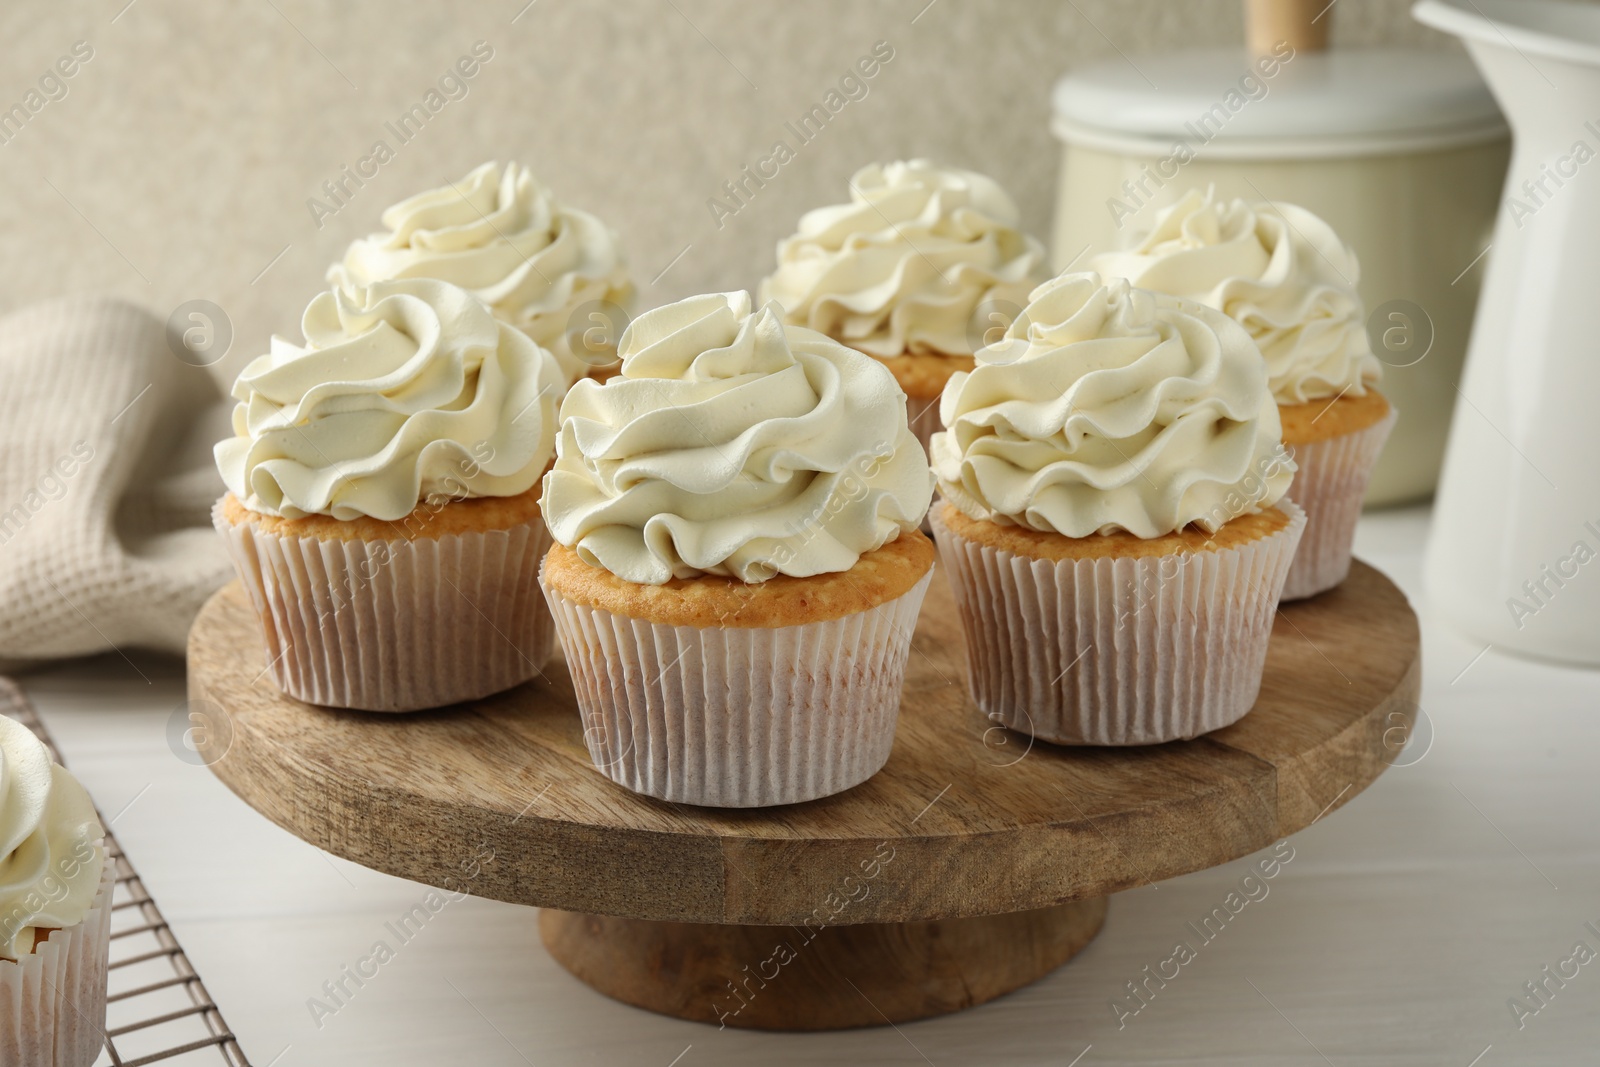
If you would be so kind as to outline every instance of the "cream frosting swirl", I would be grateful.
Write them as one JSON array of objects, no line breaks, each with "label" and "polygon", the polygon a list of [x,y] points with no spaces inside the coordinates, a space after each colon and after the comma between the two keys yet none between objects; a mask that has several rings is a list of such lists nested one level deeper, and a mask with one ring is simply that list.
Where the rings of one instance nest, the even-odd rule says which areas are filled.
[{"label": "cream frosting swirl", "polygon": [[553,456],[558,398],[566,383],[552,356],[519,331],[499,321],[470,292],[436,280],[417,279],[376,284],[351,296],[338,289],[320,294],[307,306],[302,319],[304,346],[274,336],[270,352],[249,363],[234,384],[233,436],[215,445],[215,457],[227,487],[250,510],[294,519],[310,514],[396,520],[408,515],[423,499],[518,495],[533,487]]},{"label": "cream frosting swirl", "polygon": [[997,182],[979,173],[940,167],[921,159],[864,167],[852,177],[850,203],[814,209],[802,217],[796,234],[778,243],[777,268],[761,285],[760,301],[776,300],[784,307],[786,321],[815,329],[857,349],[884,358],[911,352],[970,356],[999,314],[1005,326],[1046,274],[1044,247],[1018,230],[1019,210]]},{"label": "cream frosting swirl", "polygon": [[629,581],[647,585],[712,573],[756,584],[780,573],[800,577],[848,570],[860,557],[920,525],[934,485],[923,451],[908,427],[903,393],[885,366],[811,330],[782,324],[775,304],[753,311],[747,292],[696,296],[640,315],[622,336],[622,373],[603,385],[591,380],[576,382],[563,403],[557,462],[545,479],[542,510],[554,537],[587,561]]},{"label": "cream frosting swirl", "polygon": [[495,316],[522,330],[555,356],[569,382],[596,366],[614,363],[614,347],[634,292],[616,233],[592,214],[564,205],[523,166],[490,162],[479,166],[457,182],[412,196],[386,209],[381,218],[388,231],[353,241],[340,263],[329,268],[327,281],[352,293],[376,282],[412,278],[435,278],[466,288],[490,307]]},{"label": "cream frosting swirl", "polygon": [[1233,517],[1272,505],[1286,492],[1296,468],[1280,444],[1280,421],[1258,350],[1238,323],[1208,307],[1079,272],[1040,285],[1004,339],[979,351],[974,371],[954,374],[941,396],[941,415],[947,428],[932,440],[933,467],[945,497],[968,516],[1073,537],[1124,530],[1144,539],[1162,536],[1194,523],[1210,533]]},{"label": "cream frosting swirl", "polygon": [[103,830],[86,789],[62,767],[53,763],[45,746],[24,724],[0,715],[0,957],[16,961],[33,950],[35,928],[67,928],[83,921],[95,901],[104,867]]},{"label": "cream frosting swirl", "polygon": [[1306,209],[1286,203],[1219,202],[1212,187],[1204,195],[1194,189],[1159,214],[1152,232],[1131,251],[1098,255],[1090,265],[1105,277],[1123,277],[1139,287],[1189,298],[1225,312],[1247,329],[1267,361],[1270,387],[1279,404],[1292,405],[1344,394],[1360,396],[1381,377],[1381,364],[1372,352],[1365,330],[1365,312],[1356,288],[1359,277],[1358,258],[1325,221]]}]

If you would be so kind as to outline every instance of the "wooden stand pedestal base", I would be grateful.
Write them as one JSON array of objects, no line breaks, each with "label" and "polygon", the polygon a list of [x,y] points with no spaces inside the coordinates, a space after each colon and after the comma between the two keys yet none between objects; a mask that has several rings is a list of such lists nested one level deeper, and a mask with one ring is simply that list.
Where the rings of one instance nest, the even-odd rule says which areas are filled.
[{"label": "wooden stand pedestal base", "polygon": [[898,1023],[957,1011],[989,1001],[1041,978],[1077,954],[1097,934],[1106,916],[1107,898],[1099,897],[1032,911],[940,921],[862,924],[821,928],[661,922],[549,910],[540,912],[540,931],[549,954],[580,980],[614,999],[666,1015],[727,1026],[776,1030],[827,1030]]}]

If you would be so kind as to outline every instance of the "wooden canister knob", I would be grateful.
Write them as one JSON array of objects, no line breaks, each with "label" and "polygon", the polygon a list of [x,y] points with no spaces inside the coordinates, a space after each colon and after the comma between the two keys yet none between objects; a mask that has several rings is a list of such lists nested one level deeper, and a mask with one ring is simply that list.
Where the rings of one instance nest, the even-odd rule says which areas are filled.
[{"label": "wooden canister knob", "polygon": [[1269,55],[1282,42],[1286,42],[1298,52],[1325,50],[1328,44],[1332,15],[1330,0],[1244,0],[1247,47],[1253,56]]}]

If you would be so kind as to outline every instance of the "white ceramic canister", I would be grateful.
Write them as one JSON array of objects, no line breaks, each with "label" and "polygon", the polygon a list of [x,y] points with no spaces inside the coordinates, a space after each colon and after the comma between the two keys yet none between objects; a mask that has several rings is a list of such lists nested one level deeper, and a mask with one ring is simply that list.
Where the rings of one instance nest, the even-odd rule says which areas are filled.
[{"label": "white ceramic canister", "polygon": [[1219,196],[1290,201],[1323,216],[1354,249],[1361,263],[1360,289],[1379,356],[1387,364],[1381,389],[1402,413],[1369,487],[1368,503],[1396,503],[1425,497],[1435,489],[1483,267],[1478,257],[1488,242],[1509,153],[1507,125],[1468,58],[1456,52],[1389,49],[1306,51],[1279,44],[1277,53],[1254,58],[1243,48],[1128,57],[1071,72],[1055,86],[1053,130],[1064,145],[1054,232],[1054,265],[1084,264],[1097,252],[1126,247],[1146,235],[1157,212],[1190,188],[1215,184]]}]

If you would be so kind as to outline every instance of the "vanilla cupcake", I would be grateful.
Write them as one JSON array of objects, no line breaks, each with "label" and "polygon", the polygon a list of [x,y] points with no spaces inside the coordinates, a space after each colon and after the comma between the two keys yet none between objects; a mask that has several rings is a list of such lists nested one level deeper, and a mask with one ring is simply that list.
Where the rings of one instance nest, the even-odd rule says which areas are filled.
[{"label": "vanilla cupcake", "polygon": [[229,490],[213,514],[263,628],[268,669],[284,693],[310,703],[383,712],[436,707],[501,691],[534,677],[553,651],[553,627],[537,587],[537,568],[550,540],[539,513],[538,482],[554,456],[557,404],[565,382],[552,356],[514,328],[497,321],[471,293],[443,282],[421,279],[374,284],[352,296],[338,290],[318,294],[302,316],[303,346],[275,336],[269,353],[251,361],[235,382],[234,436],[215,446],[216,461]]},{"label": "vanilla cupcake", "polygon": [[388,208],[380,217],[388,231],[352,242],[341,261],[328,269],[327,281],[352,295],[376,282],[430,277],[465,288],[483,301],[500,320],[515,326],[555,356],[568,382],[587,375],[606,377],[616,369],[615,347],[635,294],[616,233],[594,216],[563,204],[523,166],[488,162],[454,183],[413,196]]},{"label": "vanilla cupcake", "polygon": [[564,400],[557,459],[544,482],[543,508],[556,541],[541,572],[597,768],[631,790],[676,802],[735,808],[791,803],[838,793],[872,776],[889,757],[914,622],[931,576],[934,548],[918,530],[934,488],[926,461],[907,425],[903,394],[886,368],[811,330],[784,325],[774,304],[753,312],[747,293],[697,296],[641,315],[621,338],[622,374],[606,383],[578,382]]},{"label": "vanilla cupcake", "polygon": [[938,401],[944,385],[956,371],[972,369],[974,351],[1001,334],[1027,300],[1028,293],[1048,276],[1044,247],[1018,230],[1019,213],[1011,197],[990,177],[919,160],[865,166],[850,179],[851,202],[817,209],[802,216],[797,233],[778,243],[776,270],[761,284],[760,301],[776,300],[783,307],[786,322],[811,328],[886,363],[906,393],[911,427],[924,448],[938,428]]},{"label": "vanilla cupcake", "polygon": [[44,744],[24,724],[0,715],[0,1063],[30,1067],[92,1067],[104,1046],[111,911],[115,872],[103,848],[104,833],[87,792],[64,768],[53,763]]},{"label": "vanilla cupcake", "polygon": [[1249,711],[1258,692],[1278,596],[1305,522],[1303,511],[1282,498],[1295,469],[1279,442],[1279,421],[1259,353],[1241,327],[1213,309],[1075,273],[1042,284],[1004,339],[978,352],[975,371],[954,375],[941,398],[946,430],[933,438],[933,465],[944,501],[932,511],[933,527],[966,631],[970,690],[978,707],[1002,725],[1062,744],[1133,745],[1189,738],[1231,724]]},{"label": "vanilla cupcake", "polygon": [[1355,528],[1370,477],[1398,413],[1374,387],[1382,368],[1369,346],[1362,303],[1357,293],[1359,261],[1326,222],[1306,209],[1285,203],[1219,202],[1211,189],[1204,195],[1192,190],[1157,218],[1153,231],[1133,251],[1097,256],[1092,265],[1104,276],[1126,278],[1135,286],[1186,297],[1223,311],[1246,328],[1266,359],[1270,388],[1279,407],[1283,438],[1300,468],[1287,494],[1307,511],[1307,527],[1282,595],[1286,600],[1306,597],[1339,585],[1349,572]]}]

